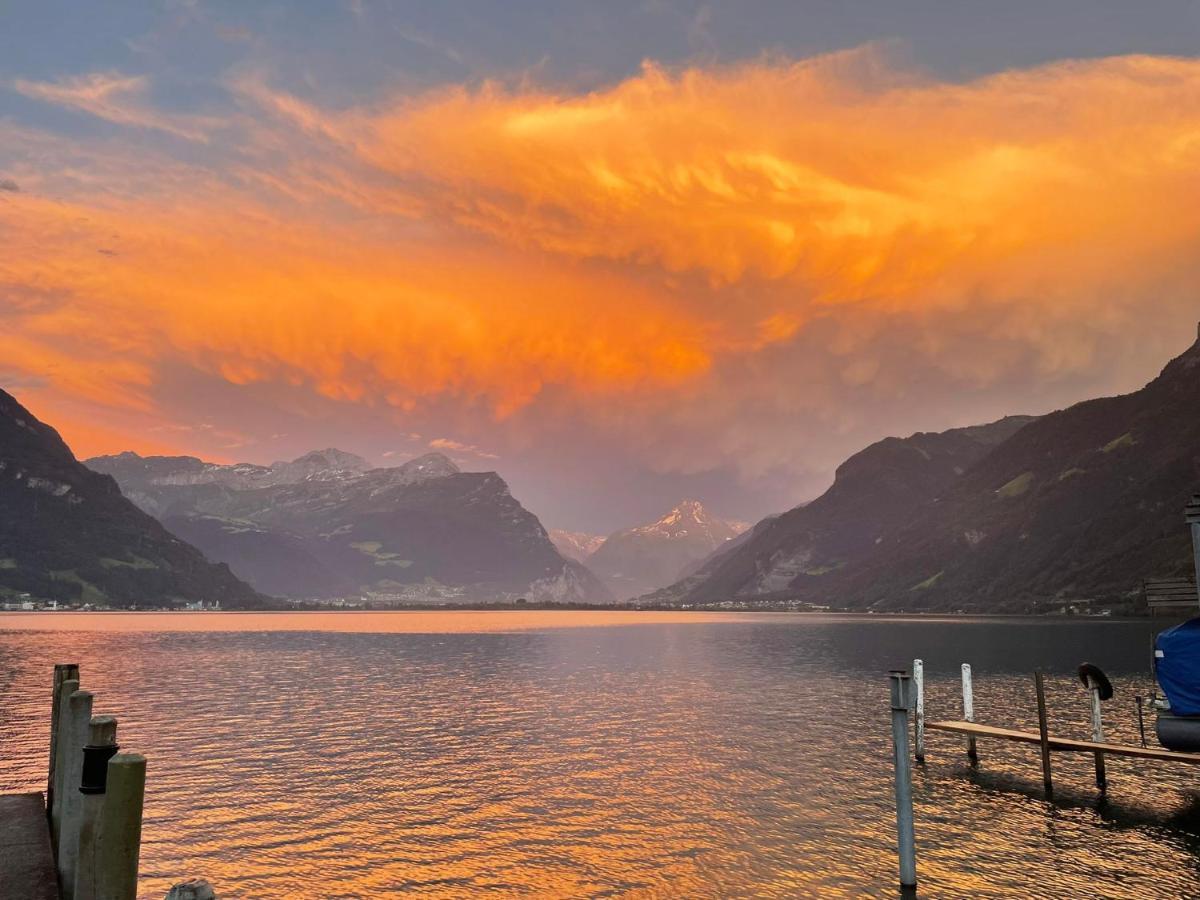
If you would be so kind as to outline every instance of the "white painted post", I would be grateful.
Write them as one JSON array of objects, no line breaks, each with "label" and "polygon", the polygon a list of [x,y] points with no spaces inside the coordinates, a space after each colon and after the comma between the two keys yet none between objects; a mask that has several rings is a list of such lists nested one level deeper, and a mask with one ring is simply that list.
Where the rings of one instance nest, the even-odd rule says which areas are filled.
[{"label": "white painted post", "polygon": [[100,900],[136,900],[146,769],[146,758],[139,754],[118,753],[108,761],[106,790],[99,827],[96,858],[95,895]]},{"label": "white painted post", "polygon": [[[1087,681],[1087,687],[1090,697],[1091,704],[1092,738],[1094,742],[1104,743],[1104,735],[1102,719],[1100,691],[1099,684],[1089,675]],[[1102,790],[1106,790],[1106,771],[1104,755],[1102,751],[1095,751],[1095,769],[1097,786]]]},{"label": "white painted post", "polygon": [[67,750],[71,742],[69,738],[70,720],[69,699],[72,694],[79,690],[79,679],[65,679],[59,687],[58,714],[59,718],[58,733],[55,748],[56,761],[54,770],[55,786],[54,796],[50,810],[50,826],[52,842],[56,852],[59,846],[63,798],[66,792],[71,789],[66,779],[66,768]]},{"label": "white painted post", "polygon": [[64,789],[61,805],[60,833],[57,857],[57,867],[63,900],[72,900],[79,849],[79,835],[82,810],[82,798],[76,786],[81,782],[83,768],[83,747],[88,738],[90,722],[92,718],[93,696],[91,692],[79,690],[71,694],[68,700],[69,717],[64,737],[67,743],[64,759]]},{"label": "white painted post", "polygon": [[[970,664],[964,662],[961,667],[963,703],[963,717],[965,722],[974,722],[973,695],[972,672]],[[968,757],[973,762],[977,761],[977,750],[976,737],[972,735],[968,737],[967,748]]]},{"label": "white painted post", "polygon": [[914,659],[912,669],[913,682],[915,687],[915,757],[917,761],[924,762],[925,756],[925,725],[923,659]]},{"label": "white painted post", "polygon": [[78,865],[75,874],[73,900],[117,900],[101,896],[97,890],[97,873],[100,860],[99,829],[104,805],[109,761],[117,751],[116,737],[117,719],[111,716],[95,716],[90,721],[88,743],[84,749],[83,775],[78,790],[84,796],[80,820]]}]

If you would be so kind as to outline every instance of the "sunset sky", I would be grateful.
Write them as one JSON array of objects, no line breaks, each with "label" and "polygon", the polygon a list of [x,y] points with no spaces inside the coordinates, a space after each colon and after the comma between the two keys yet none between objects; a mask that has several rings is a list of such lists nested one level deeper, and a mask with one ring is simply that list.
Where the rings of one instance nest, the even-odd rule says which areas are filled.
[{"label": "sunset sky", "polygon": [[86,456],[125,449],[264,463],[333,445],[384,465],[439,448],[470,469],[496,469],[547,526],[603,532],[655,517],[684,496],[697,496],[722,515],[753,520],[816,495],[843,458],[878,438],[1051,410],[1087,397],[1137,388],[1195,339],[1200,306],[1200,7],[1192,3],[789,3],[357,2],[244,4],[196,1],[158,4],[0,3],[0,382]]}]

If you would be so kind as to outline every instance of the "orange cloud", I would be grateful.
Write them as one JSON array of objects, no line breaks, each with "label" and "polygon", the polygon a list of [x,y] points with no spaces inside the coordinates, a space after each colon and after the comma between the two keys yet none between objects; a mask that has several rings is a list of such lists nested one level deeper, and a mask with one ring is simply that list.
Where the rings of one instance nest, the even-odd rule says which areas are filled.
[{"label": "orange cloud", "polygon": [[[1200,219],[1200,61],[1133,57],[1061,63],[951,84],[897,69],[869,48],[808,60],[669,72],[649,63],[633,78],[584,96],[496,84],[443,90],[353,109],[328,110],[246,77],[227,85],[239,102],[220,122],[185,121],[153,107],[145,80],[104,75],[53,84],[17,83],[21,93],[131,126],[201,139],[219,127],[229,142],[209,141],[202,161],[134,140],[94,146],[89,164],[56,165],[53,135],[10,129],[22,191],[0,193],[1,358],[8,369],[38,376],[49,394],[149,415],[163,366],[181,364],[237,385],[286,384],[344,403],[412,411],[448,401],[504,423],[541,403],[653,448],[656,464],[691,468],[730,461],[762,470],[805,452],[813,420],[834,436],[819,458],[834,458],[875,426],[845,407],[847,392],[871,391],[895,403],[908,388],[914,358],[895,352],[895,330],[935,379],[977,390],[1034,369],[1047,378],[1102,377],[1098,348],[1113,335],[1148,337],[1150,314],[1190,317]],[[1143,341],[1107,367],[1133,370],[1163,350]],[[827,337],[801,365],[785,353],[815,329]]]},{"label": "orange cloud", "polygon": [[961,302],[965,290],[1009,297],[1045,280],[1052,259],[1071,268],[1053,279],[1055,293],[1079,296],[1097,288],[1118,266],[1182,248],[1197,232],[1200,210],[1191,200],[1200,163],[1200,61],[1142,56],[1062,63],[950,85],[891,70],[871,48],[788,64],[764,63],[670,74],[649,63],[638,77],[584,97],[508,90],[493,84],[473,92],[460,89],[340,123],[368,160],[401,176],[421,178],[446,216],[497,239],[577,258],[622,260],[675,272],[697,271],[723,285],[751,278],[792,281],[802,288],[794,305],[864,302],[905,305]]}]

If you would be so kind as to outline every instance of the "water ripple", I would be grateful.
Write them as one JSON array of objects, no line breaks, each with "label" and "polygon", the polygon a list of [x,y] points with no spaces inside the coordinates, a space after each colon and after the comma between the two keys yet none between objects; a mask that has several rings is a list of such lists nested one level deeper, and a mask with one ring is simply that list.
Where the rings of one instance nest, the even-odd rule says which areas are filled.
[{"label": "water ripple", "polygon": [[[1028,672],[1047,667],[1055,731],[1086,735],[1087,704],[1070,671],[1086,657],[1110,669],[1119,697],[1106,710],[1114,738],[1137,740],[1129,697],[1149,686],[1142,659],[1147,625],[943,622],[772,616],[530,614],[4,616],[0,621],[0,725],[6,756],[0,788],[37,789],[44,786],[50,670],[55,661],[78,661],[99,710],[119,715],[121,745],[150,757],[141,895],[158,900],[176,879],[207,876],[223,898],[374,897],[411,893],[440,897],[893,897],[895,876],[885,671],[920,654],[927,659],[932,713],[957,716],[959,661],[975,663],[980,719],[1031,728],[1034,710]],[[1088,759],[1055,756],[1056,801],[1042,799],[1036,749],[983,743],[981,767],[969,767],[959,739],[931,734],[929,764],[914,773],[923,897],[1175,897],[1195,894],[1200,846],[1200,811],[1190,771],[1111,759],[1109,798],[1097,801]]]}]

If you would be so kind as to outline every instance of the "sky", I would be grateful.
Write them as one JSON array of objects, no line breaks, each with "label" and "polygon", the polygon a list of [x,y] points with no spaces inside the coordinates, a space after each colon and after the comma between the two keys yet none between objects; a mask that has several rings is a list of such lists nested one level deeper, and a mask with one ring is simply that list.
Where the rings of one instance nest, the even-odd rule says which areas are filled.
[{"label": "sky", "polygon": [[1177,2],[633,2],[21,3],[0,1],[0,384],[62,433],[80,457],[125,450],[266,463],[332,445],[386,466],[437,449],[471,470],[496,470],[546,526],[600,533],[655,519],[684,497],[700,498],[718,515],[751,521],[819,495],[843,459],[875,440],[1039,412],[1139,387],[1194,340],[1200,312],[1200,4]]}]

